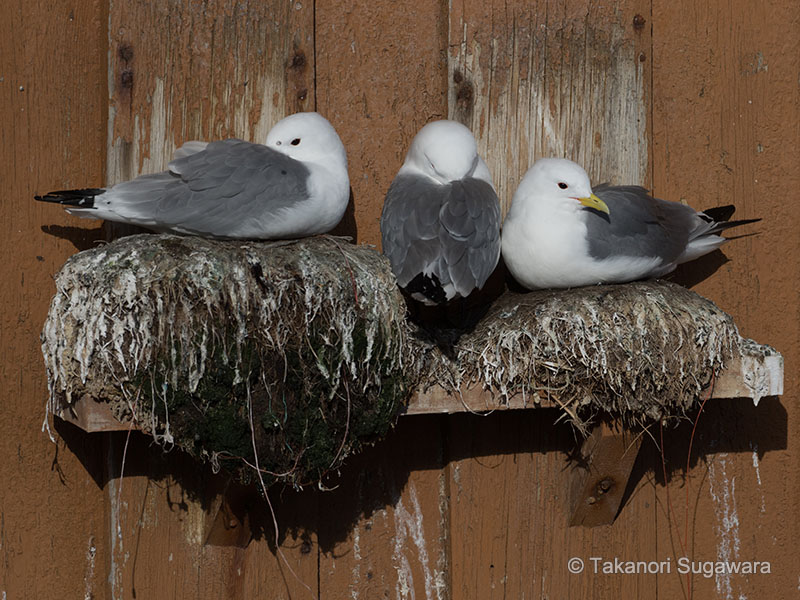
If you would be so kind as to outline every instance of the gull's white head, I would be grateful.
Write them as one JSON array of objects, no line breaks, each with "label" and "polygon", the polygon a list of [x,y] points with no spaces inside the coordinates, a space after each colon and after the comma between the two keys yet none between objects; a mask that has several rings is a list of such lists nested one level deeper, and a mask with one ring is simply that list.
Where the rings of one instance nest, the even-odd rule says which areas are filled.
[{"label": "gull's white head", "polygon": [[413,140],[400,173],[420,174],[425,175],[443,184],[469,177],[477,177],[492,184],[488,169],[479,156],[475,139],[471,131],[463,125],[454,121],[440,120],[426,124],[417,134]]},{"label": "gull's white head", "polygon": [[309,162],[320,163],[330,166],[334,164],[339,167],[347,168],[347,161],[344,147],[336,131],[329,121],[316,112],[301,112],[289,116],[276,123],[267,135],[266,145],[301,162]]},{"label": "gull's white head", "polygon": [[520,209],[522,205],[541,204],[546,204],[554,206],[569,207],[574,210],[580,209],[584,206],[608,213],[608,208],[603,201],[593,194],[589,177],[583,168],[570,160],[557,158],[544,158],[537,161],[526,173],[517,189],[512,200],[512,211],[515,203]]}]

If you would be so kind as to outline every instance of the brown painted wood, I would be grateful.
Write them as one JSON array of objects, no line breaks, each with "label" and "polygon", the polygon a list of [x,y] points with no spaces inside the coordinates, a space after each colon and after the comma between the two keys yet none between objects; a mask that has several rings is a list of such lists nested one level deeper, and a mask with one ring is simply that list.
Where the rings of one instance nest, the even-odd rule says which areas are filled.
[{"label": "brown painted wood", "polygon": [[[295,492],[277,487],[269,492],[279,530],[280,551],[275,549],[275,532],[269,506],[255,487],[224,496],[227,483],[221,475],[215,477],[207,466],[199,467],[194,459],[176,451],[165,455],[144,436],[134,432],[129,438],[123,433],[110,434],[105,475],[111,546],[108,559],[109,596],[113,598],[197,598],[241,598],[251,594],[285,599],[318,595],[316,524],[317,500],[313,494]],[[208,543],[219,503],[227,503],[235,515],[247,523],[253,538],[248,545],[236,532],[221,544]]]},{"label": "brown painted wood", "polygon": [[[329,597],[686,598],[686,579],[676,574],[620,575],[570,574],[565,565],[571,557],[674,561],[683,554],[704,562],[728,556],[772,561],[772,575],[724,578],[695,576],[690,582],[693,598],[787,597],[796,592],[798,453],[799,332],[800,216],[790,194],[798,187],[800,16],[795,2],[761,5],[742,2],[617,2],[600,6],[581,1],[489,4],[462,1],[425,7],[376,3],[316,2],[316,33],[305,2],[279,4],[274,23],[299,18],[305,63],[294,52],[293,26],[266,27],[266,8],[128,4],[93,2],[64,7],[12,0],[0,7],[0,179],[6,184],[0,219],[5,260],[0,263],[0,378],[4,392],[0,453],[0,592],[16,597],[168,598],[311,597],[300,581]],[[381,200],[415,130],[430,119],[450,115],[473,125],[506,205],[521,173],[540,152],[562,153],[585,162],[595,179],[651,181],[658,195],[704,207],[735,201],[741,217],[763,216],[758,234],[726,245],[727,263],[696,288],[734,316],[744,335],[775,346],[787,360],[785,401],[709,403],[699,419],[688,474],[683,476],[691,429],[664,430],[665,484],[659,451],[647,440],[637,467],[641,476],[613,526],[569,529],[568,454],[577,442],[546,410],[489,415],[420,416],[402,420],[394,439],[346,465],[338,489],[330,494],[273,491],[283,551],[297,578],[272,548],[264,503],[254,503],[250,521],[257,537],[246,549],[202,545],[210,498],[202,496],[208,474],[192,467],[159,466],[160,451],[141,443],[129,451],[125,477],[119,477],[125,433],[86,436],[65,424],[57,425],[58,446],[39,432],[46,392],[37,340],[56,272],[68,254],[100,237],[94,225],[28,202],[32,194],[62,187],[102,184],[105,147],[111,158],[107,180],[162,167],[171,150],[185,139],[265,132],[273,116],[311,102],[298,99],[303,86],[338,129],[349,151],[359,240],[377,242]],[[261,59],[268,44],[284,49],[281,62]],[[51,230],[62,237],[44,234],[40,225],[80,228]],[[105,127],[109,94],[114,108],[110,127]],[[683,273],[695,278],[707,261]],[[129,100],[118,87],[132,80]],[[257,27],[241,22],[242,9]]]},{"label": "brown painted wood", "polygon": [[342,477],[331,481],[337,485],[335,490],[320,496],[320,576],[322,596],[348,598],[457,598],[450,593],[449,544],[449,492],[443,453],[442,417],[431,416],[402,420],[384,441],[352,458],[342,470]]},{"label": "brown painted wood", "polygon": [[[648,183],[648,121],[650,90],[649,29],[633,26],[637,15],[649,15],[649,4],[635,0],[604,5],[580,1],[528,3],[451,2],[449,60],[449,115],[474,129],[479,145],[492,173],[505,212],[520,178],[537,157],[563,155],[583,163],[595,181]],[[492,449],[504,440],[533,436],[541,447],[555,446],[572,453],[576,444],[567,431],[556,437],[542,410],[515,418],[531,430],[515,434],[494,428],[490,422],[509,420],[505,414],[486,417],[472,437],[486,438],[486,458],[450,462],[451,472],[465,491],[457,503],[451,499],[452,575],[454,597],[576,597],[655,597],[656,589],[643,583],[643,577],[595,577],[571,574],[566,566],[571,558],[597,556],[596,541],[602,538],[602,553],[618,552],[632,540],[626,534],[601,528],[568,528],[570,509],[568,465],[558,453],[541,451],[502,456]],[[639,558],[655,556],[655,539],[647,537],[633,542]],[[635,503],[631,516],[642,517],[642,504]]]},{"label": "brown painted wood", "polygon": [[106,11],[102,2],[60,3],[9,0],[0,4],[0,178],[3,188],[0,210],[0,430],[0,597],[37,599],[104,597],[105,576],[104,559],[108,551],[102,492],[92,477],[99,469],[103,449],[100,438],[83,436],[68,426],[53,432],[58,442],[52,443],[42,429],[47,389],[38,337],[54,290],[52,275],[75,249],[92,243],[95,233],[68,230],[78,221],[32,200],[34,194],[70,186],[102,184],[106,122]]},{"label": "brown painted wood", "polygon": [[316,93],[317,109],[330,120],[337,129],[347,150],[351,185],[354,201],[354,223],[346,216],[340,232],[355,235],[358,242],[380,245],[379,220],[386,191],[403,161],[411,140],[420,128],[430,121],[447,117],[446,51],[447,45],[447,3],[438,2],[409,4],[382,0],[331,1],[316,2]]},{"label": "brown painted wood", "polygon": [[642,441],[642,435],[622,431],[621,427],[614,427],[605,422],[601,422],[594,428],[581,447],[580,454],[572,473],[572,513],[570,519],[570,526],[580,525],[590,527],[612,524],[618,514]]},{"label": "brown painted wood", "polygon": [[[291,112],[314,109],[314,3],[277,1],[222,5],[183,1],[175,3],[112,2],[110,6],[108,181],[113,182],[165,168],[175,148],[190,139],[210,140],[234,136],[261,142],[274,123]],[[299,520],[298,511],[305,511],[306,526],[313,531],[316,506],[312,495],[293,503],[283,503],[270,495],[280,528],[280,550],[274,548],[275,535],[267,502],[254,489],[246,499],[250,508],[238,507],[244,499],[227,497],[216,484],[203,483],[210,475],[192,461],[172,457],[160,475],[141,463],[143,438],[133,437],[135,451],[127,453],[125,471],[132,473],[119,479],[115,475],[123,468],[122,443],[117,436],[108,468],[107,503],[111,515],[109,585],[111,597],[178,598],[239,598],[251,594],[282,598],[318,595],[315,534],[286,530],[286,523]],[[242,522],[231,528],[233,518],[223,519],[228,511]]]},{"label": "brown painted wood", "polygon": [[206,531],[204,535],[204,544],[219,546],[233,546],[241,548],[246,548],[252,540],[253,531],[250,525],[249,502],[253,498],[252,490],[235,483],[228,479],[221,487],[211,502],[210,506],[204,510],[205,515]]},{"label": "brown painted wood", "polygon": [[[786,362],[785,394],[780,402],[760,403],[757,411],[741,403],[702,415],[699,426],[716,443],[713,454],[693,464],[687,478],[677,474],[666,489],[658,486],[658,536],[666,555],[680,555],[688,515],[689,533],[685,551],[694,560],[714,561],[725,557],[772,561],[771,575],[691,578],[692,598],[789,597],[797,593],[795,540],[800,536],[799,520],[781,516],[800,512],[800,472],[798,468],[800,409],[795,401],[800,391],[800,319],[797,312],[800,290],[796,283],[800,268],[800,213],[795,202],[786,201],[785,192],[799,187],[800,92],[796,75],[800,69],[800,9],[796,3],[782,2],[760,7],[741,1],[715,1],[703,3],[654,1],[653,6],[653,185],[658,196],[683,200],[701,208],[730,203],[737,204],[736,218],[763,217],[755,235],[739,239],[723,247],[728,262],[695,288],[735,318],[742,334],[779,348]],[[659,597],[684,597],[687,578],[673,575],[659,580]],[[685,467],[687,440],[673,440],[667,431],[666,449]],[[683,270],[690,282],[715,263],[710,259]],[[667,491],[674,510],[667,511]],[[740,451],[725,451],[733,445]]]},{"label": "brown painted wood", "polygon": [[278,0],[223,5],[199,3],[188,0],[165,3],[110,0],[109,99],[108,180],[113,183],[165,168],[175,148],[188,140],[210,140],[234,137],[262,143],[273,124],[288,114],[303,110],[314,110],[314,87],[313,2],[286,2]]}]

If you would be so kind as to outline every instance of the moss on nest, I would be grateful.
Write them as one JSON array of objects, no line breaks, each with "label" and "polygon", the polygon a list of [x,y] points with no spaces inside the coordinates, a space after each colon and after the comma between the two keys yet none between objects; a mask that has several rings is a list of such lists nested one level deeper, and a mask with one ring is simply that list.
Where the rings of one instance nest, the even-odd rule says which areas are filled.
[{"label": "moss on nest", "polygon": [[385,260],[376,251],[327,236],[292,242],[266,243],[224,242],[165,235],[139,235],[73,256],[57,276],[57,290],[42,336],[52,400],[68,404],[82,395],[110,402],[119,420],[132,419],[163,445],[175,445],[230,469],[247,479],[256,463],[270,479],[302,484],[318,480],[362,444],[375,441],[392,426],[414,382],[409,378],[404,351],[408,331],[404,304]]}]

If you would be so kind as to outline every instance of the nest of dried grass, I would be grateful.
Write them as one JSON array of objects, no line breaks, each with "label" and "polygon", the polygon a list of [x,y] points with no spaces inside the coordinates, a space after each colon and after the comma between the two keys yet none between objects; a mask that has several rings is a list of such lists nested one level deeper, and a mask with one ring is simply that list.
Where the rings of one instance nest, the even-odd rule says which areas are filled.
[{"label": "nest of dried grass", "polygon": [[619,285],[596,286],[569,290],[545,290],[523,294],[507,292],[496,301],[474,330],[461,337],[451,353],[428,351],[432,358],[424,379],[425,385],[440,384],[454,391],[466,386],[480,386],[505,398],[518,394],[527,395],[533,403],[548,400],[562,407],[578,427],[603,410],[631,424],[682,416],[695,405],[714,374],[739,353],[743,341],[732,318],[712,302],[674,283],[650,281]]},{"label": "nest of dried grass", "polygon": [[165,446],[176,445],[193,454],[225,466],[246,479],[257,465],[268,479],[301,484],[317,481],[361,445],[375,441],[392,426],[413,384],[407,377],[405,307],[385,259],[372,249],[327,236],[291,242],[265,243],[224,242],[166,235],[137,235],[71,257],[56,278],[57,289],[42,336],[52,402],[65,406],[84,396],[110,404],[121,421],[131,420]]}]

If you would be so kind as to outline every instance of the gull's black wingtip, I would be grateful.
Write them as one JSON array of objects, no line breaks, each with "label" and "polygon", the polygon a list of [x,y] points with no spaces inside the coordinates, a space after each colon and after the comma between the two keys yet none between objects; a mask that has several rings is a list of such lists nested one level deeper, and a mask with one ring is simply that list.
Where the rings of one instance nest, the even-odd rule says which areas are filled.
[{"label": "gull's black wingtip", "polygon": [[739,226],[758,222],[762,220],[761,218],[730,220],[735,211],[735,205],[726,205],[704,210],[701,214],[707,222],[711,223],[713,226],[709,233],[718,233],[727,229]]},{"label": "gull's black wingtip", "polygon": [[67,206],[82,208],[93,208],[95,197],[104,193],[106,190],[102,188],[83,188],[85,189],[62,190],[50,192],[42,196],[35,194],[34,199],[38,201],[55,203]]}]

